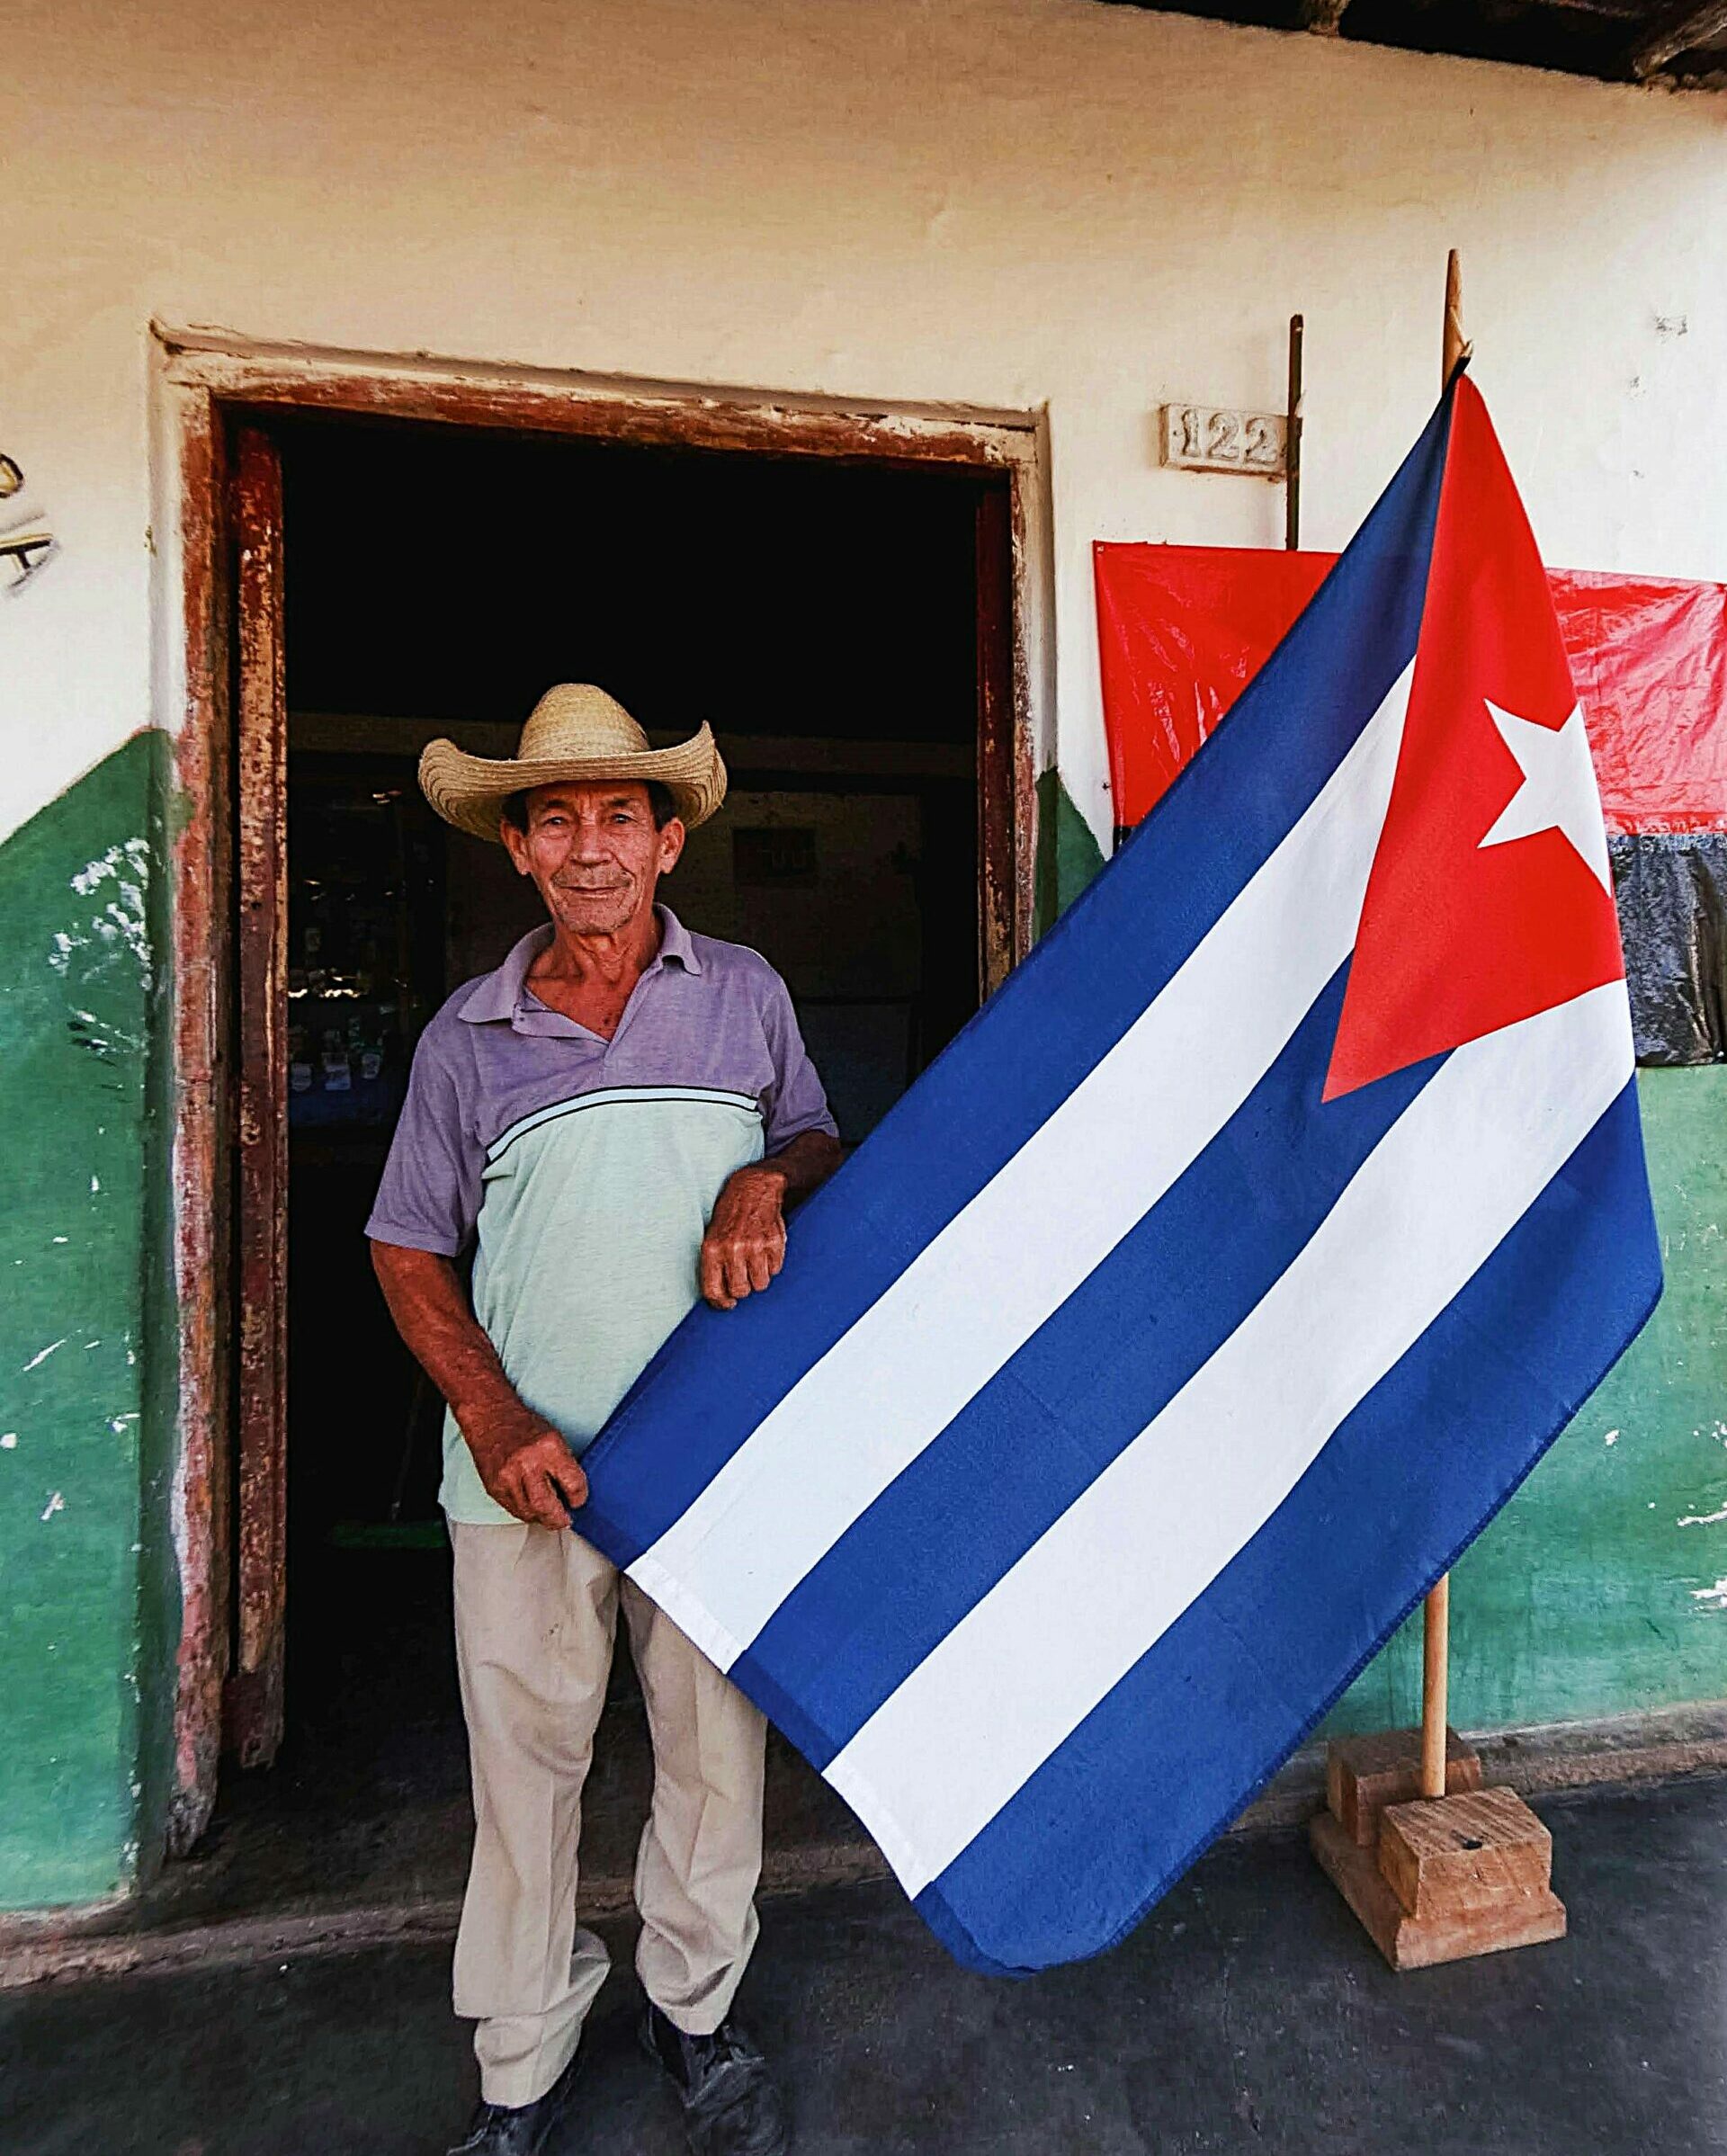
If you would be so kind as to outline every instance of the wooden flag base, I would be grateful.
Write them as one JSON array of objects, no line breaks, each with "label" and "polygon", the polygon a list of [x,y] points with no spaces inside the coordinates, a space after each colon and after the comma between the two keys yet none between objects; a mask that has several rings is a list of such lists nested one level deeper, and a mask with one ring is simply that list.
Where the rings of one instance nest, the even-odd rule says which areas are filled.
[{"label": "wooden flag base", "polygon": [[1411,1969],[1557,1938],[1566,1933],[1566,1911],[1551,1889],[1551,1835],[1529,1809],[1509,1788],[1482,1789],[1480,1760],[1449,1729],[1446,1733],[1446,1795],[1420,1799],[1421,1732],[1417,1729],[1344,1740],[1331,1744],[1328,1758],[1328,1808],[1311,1821],[1309,1838],[1315,1856],[1394,1970]]}]

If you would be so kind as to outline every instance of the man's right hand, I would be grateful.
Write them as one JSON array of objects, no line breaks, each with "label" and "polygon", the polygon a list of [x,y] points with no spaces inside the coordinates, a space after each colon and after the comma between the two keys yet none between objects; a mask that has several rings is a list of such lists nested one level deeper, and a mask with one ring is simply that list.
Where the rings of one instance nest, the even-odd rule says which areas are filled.
[{"label": "man's right hand", "polygon": [[466,1287],[447,1256],[372,1239],[374,1269],[398,1332],[452,1409],[488,1493],[517,1520],[560,1530],[569,1526],[568,1509],[586,1503],[586,1479],[561,1436],[519,1398],[505,1373],[493,1346],[474,1316]]},{"label": "man's right hand", "polygon": [[524,1414],[520,1425],[465,1433],[486,1491],[517,1520],[565,1530],[570,1526],[569,1510],[586,1502],[586,1477],[559,1433],[537,1418]]}]

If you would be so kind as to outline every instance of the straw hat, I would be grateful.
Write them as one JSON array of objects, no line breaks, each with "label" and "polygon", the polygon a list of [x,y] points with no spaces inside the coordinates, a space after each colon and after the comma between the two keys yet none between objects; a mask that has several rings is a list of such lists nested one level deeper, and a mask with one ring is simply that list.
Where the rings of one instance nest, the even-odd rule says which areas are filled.
[{"label": "straw hat", "polygon": [[483,839],[497,841],[501,804],[515,792],[557,782],[614,780],[659,781],[670,790],[679,818],[691,828],[712,816],[724,799],[728,776],[709,726],[704,722],[693,737],[671,747],[654,751],[639,724],[617,701],[595,685],[562,684],[543,693],[524,724],[515,756],[494,759],[465,753],[448,738],[434,739],[423,751],[419,765],[420,784],[430,805],[445,820]]}]

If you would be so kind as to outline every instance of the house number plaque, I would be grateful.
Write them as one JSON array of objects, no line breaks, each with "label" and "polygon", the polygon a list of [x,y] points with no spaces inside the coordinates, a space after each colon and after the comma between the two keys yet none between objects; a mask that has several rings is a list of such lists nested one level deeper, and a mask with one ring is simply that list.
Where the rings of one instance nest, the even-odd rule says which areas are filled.
[{"label": "house number plaque", "polygon": [[1163,463],[1182,470],[1240,473],[1272,479],[1283,479],[1286,470],[1285,417],[1282,415],[1202,407],[1189,404],[1167,404],[1163,408]]}]

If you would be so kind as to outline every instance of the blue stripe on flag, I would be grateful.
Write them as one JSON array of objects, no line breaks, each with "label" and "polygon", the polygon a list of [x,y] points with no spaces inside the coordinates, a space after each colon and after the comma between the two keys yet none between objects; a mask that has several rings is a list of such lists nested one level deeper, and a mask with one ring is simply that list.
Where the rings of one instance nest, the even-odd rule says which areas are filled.
[{"label": "blue stripe on flag", "polygon": [[[1661,1281],[1633,1080],[1487,1263],[1339,1429],[1282,1507],[1230,1564],[917,1901],[920,1912],[962,1963],[1001,1974],[1045,1966],[1113,1945],[1241,1810],[1533,1466],[1647,1319]],[[1420,1475],[1409,1475],[1411,1431],[1426,1435]],[[1288,1720],[1295,1701],[1321,1703],[1302,1722]],[[1179,1749],[1182,1734],[1204,1740],[1204,1751]],[[1507,1432],[1539,1432],[1510,1449]]]},{"label": "blue stripe on flag", "polygon": [[[1251,1097],[1162,1200],[849,1531],[781,1606],[729,1674],[822,1768],[881,1702],[1228,1337],[1306,1243],[1369,1153],[1439,1065],[1436,1058],[1320,1109],[1347,969],[1340,969]],[[1171,1289],[1204,1264],[1204,1296]]]},{"label": "blue stripe on flag", "polygon": [[[591,1493],[579,1529],[617,1564],[628,1565],[667,1531],[767,1413],[1004,1166],[1144,1011],[1314,800],[1414,656],[1452,407],[1447,398],[1308,608],[1200,755],[1188,766],[1123,850],[871,1136],[871,1141],[796,1216],[788,1266],[771,1294],[723,1315],[698,1307],[643,1373],[584,1460]],[[651,1389],[656,1427],[680,1428],[681,1445],[659,1455],[655,1475],[607,1476],[607,1458],[627,1438],[642,1394]],[[1047,974],[1061,969],[1054,1024]]]}]

